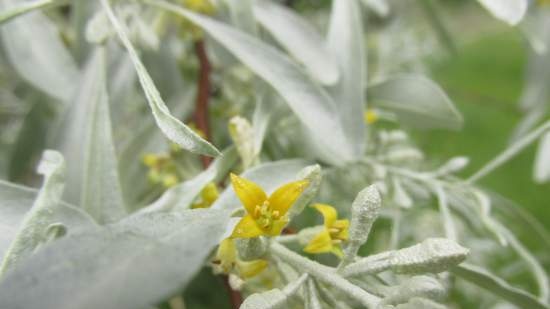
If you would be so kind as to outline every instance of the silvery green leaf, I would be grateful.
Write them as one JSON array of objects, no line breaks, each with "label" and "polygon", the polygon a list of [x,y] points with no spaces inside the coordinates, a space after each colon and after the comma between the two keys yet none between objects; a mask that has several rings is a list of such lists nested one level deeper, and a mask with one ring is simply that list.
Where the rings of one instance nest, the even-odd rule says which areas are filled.
[{"label": "silvery green leaf", "polygon": [[141,213],[176,210],[184,210],[189,208],[194,200],[208,183],[212,182],[219,181],[222,175],[225,175],[228,171],[237,161],[237,151],[232,147],[223,152],[221,156],[215,159],[207,169],[193,178],[175,186],[169,189],[157,200],[153,203],[139,211]]},{"label": "silvery green leaf", "polygon": [[461,246],[454,241],[442,238],[432,238],[424,240],[422,243],[403,249],[398,250],[390,257],[391,269],[397,273],[437,273],[447,270],[451,267],[460,263],[468,256],[469,250]]},{"label": "silvery green leaf", "polygon": [[3,9],[0,13],[0,24],[10,21],[12,19],[24,14],[40,9],[45,8],[55,3],[57,0],[34,0],[36,1],[20,3],[14,5],[10,5]]},{"label": "silvery green leaf", "polygon": [[550,285],[548,273],[545,269],[537,259],[516,237],[511,231],[501,224],[498,225],[500,229],[506,238],[512,248],[526,264],[535,280],[537,284],[539,292],[539,299],[545,300],[550,297]]},{"label": "silvery green leaf", "polygon": [[371,185],[358,193],[351,207],[351,217],[350,221],[348,245],[344,249],[344,264],[351,262],[355,257],[359,249],[367,240],[373,224],[378,217],[381,206],[381,197],[375,185]]},{"label": "silvery green leaf", "polygon": [[401,184],[401,181],[397,178],[393,178],[392,185],[393,192],[392,199],[395,204],[401,207],[406,208],[411,208],[413,205],[413,201],[407,192],[403,187]]},{"label": "silvery green leaf", "polygon": [[439,281],[432,277],[426,276],[414,276],[395,286],[391,287],[388,293],[382,302],[383,304],[396,305],[406,303],[412,298],[419,297],[435,300],[443,300],[446,294],[446,291],[444,287]]},{"label": "silvery green leaf", "polygon": [[190,20],[200,26],[217,41],[224,46],[253,71],[267,82],[284,98],[288,105],[308,130],[320,139],[324,157],[329,157],[334,163],[349,161],[353,156],[352,146],[346,138],[340,122],[334,115],[337,114],[335,103],[325,90],[315,83],[290,59],[285,55],[268,45],[249,35],[213,19],[196,14],[181,7],[162,0],[146,0],[151,4],[179,15]]},{"label": "silvery green leaf", "polygon": [[91,43],[98,44],[103,44],[108,40],[110,36],[114,34],[113,30],[105,13],[101,10],[96,12],[94,16],[87,22],[85,30],[85,36],[87,41]]},{"label": "silvery green leaf", "polygon": [[253,294],[245,299],[240,308],[241,309],[283,309],[288,308],[287,300],[293,295],[298,292],[298,289],[304,284],[307,279],[307,273],[296,280],[290,283],[281,290],[279,289],[275,289],[269,290],[265,292]]},{"label": "silvery green leaf", "polygon": [[[4,259],[4,254],[14,239],[26,214],[31,208],[38,194],[37,190],[7,182],[0,180],[0,229],[3,233],[0,233],[0,259]],[[81,229],[90,227],[95,225],[94,220],[81,210],[68,204],[61,202],[53,210],[52,218],[51,222],[60,222],[67,226],[69,234]]]},{"label": "silvery green leaf", "polygon": [[462,170],[463,169],[469,164],[469,158],[464,156],[458,156],[450,159],[444,164],[439,168],[437,169],[436,174],[439,175],[445,175],[455,173]]},{"label": "silvery green leaf", "polygon": [[219,241],[228,219],[229,214],[225,211],[207,210],[189,210],[177,213],[156,213],[130,218],[120,223],[91,230],[63,238],[40,250],[7,276],[0,284],[0,307],[5,308],[48,309],[126,309],[145,308],[168,298],[181,290],[191,279],[202,266],[204,259]]},{"label": "silvery green leaf", "polygon": [[[61,39],[54,23],[40,12],[33,12],[13,20],[1,27],[2,42],[8,58],[20,76],[32,85],[54,98],[64,102],[68,100],[73,94],[74,81],[78,80],[79,74],[78,69],[71,55]],[[13,6],[18,2],[11,0],[2,0],[2,8]]]},{"label": "silvery green leaf", "polygon": [[420,308],[425,309],[446,309],[447,307],[431,300],[419,297],[413,297],[415,298],[411,298],[408,302],[404,304],[400,304],[395,307],[397,309],[416,309]]},{"label": "silvery green leaf", "polygon": [[119,180],[117,156],[114,146],[113,141],[106,81],[106,67],[104,50],[98,49],[88,69],[92,71],[86,84],[91,91],[91,96],[88,101],[89,110],[86,135],[84,141],[85,150],[83,163],[84,169],[81,198],[81,207],[89,213],[101,223],[116,221],[126,214],[124,202]]},{"label": "silvery green leaf", "polygon": [[64,195],[67,201],[78,204],[95,218],[99,223],[112,222],[118,220],[126,213],[119,181],[117,157],[113,142],[109,105],[106,87],[106,67],[104,50],[97,47],[87,64],[76,96],[73,100],[65,118],[64,129],[60,138],[60,148],[67,158],[67,189]]},{"label": "silvery green leaf", "polygon": [[[256,183],[268,194],[272,192],[280,186],[284,184],[295,180],[297,173],[303,168],[309,164],[306,160],[287,160],[277,161],[261,164],[244,172],[241,176]],[[224,191],[211,207],[215,209],[229,209],[229,210],[241,208],[241,203],[236,196],[232,187],[228,187]]]},{"label": "silvery green leaf", "polygon": [[255,19],[254,18],[253,6],[254,0],[225,0],[229,8],[232,24],[242,31],[243,31],[255,36],[258,31]]},{"label": "silvery green leaf", "polygon": [[535,161],[534,168],[534,178],[536,182],[541,183],[550,181],[550,130],[541,139],[538,148]]},{"label": "silvery green leaf", "polygon": [[352,156],[356,159],[361,157],[365,150],[365,122],[363,117],[365,100],[364,95],[364,88],[366,84],[366,54],[360,7],[355,0],[333,1],[327,42],[329,50],[335,58],[341,74],[338,83],[329,89],[337,106],[338,114],[346,137],[353,148]]},{"label": "silvery green leaf", "polygon": [[533,9],[529,11],[519,26],[523,33],[526,37],[531,47],[536,54],[541,55],[547,53],[550,47],[550,17],[550,9],[543,4],[536,3],[535,5],[532,5]]},{"label": "silvery green leaf", "polygon": [[528,0],[478,0],[493,16],[511,25],[517,25],[523,18],[527,10],[528,6]]},{"label": "silvery green leaf", "polygon": [[372,10],[377,14],[382,17],[386,17],[389,13],[390,9],[388,4],[386,0],[362,0],[362,3],[366,6]]},{"label": "silvery green leaf", "polygon": [[479,206],[480,215],[480,219],[483,224],[487,229],[499,242],[502,246],[506,246],[508,243],[507,239],[504,236],[499,228],[499,226],[496,221],[492,218],[491,213],[491,205],[492,203],[490,198],[482,191],[478,190],[474,190],[473,194]]},{"label": "silvery green leaf", "polygon": [[436,196],[438,202],[439,210],[445,233],[445,237],[451,240],[456,241],[457,237],[456,227],[448,201],[447,194],[442,185],[434,184],[433,189]]},{"label": "silvery green leaf", "polygon": [[429,129],[433,128],[458,129],[462,128],[463,120],[462,116],[442,89],[436,83],[422,76],[412,75],[399,75],[381,82],[372,85],[368,87],[369,105],[387,110],[396,114],[401,122],[407,125],[414,127]]},{"label": "silvery green leaf", "polygon": [[261,1],[254,1],[253,11],[257,21],[272,34],[275,39],[296,59],[303,64],[305,68],[311,76],[326,85],[331,85],[337,82],[340,75],[340,71],[337,63],[325,44],[324,40],[317,30],[306,20],[298,14],[282,5],[272,1],[260,0]]},{"label": "silvery green leaf", "polygon": [[540,301],[533,295],[512,286],[502,279],[492,274],[483,268],[474,265],[466,264],[462,264],[451,269],[451,272],[455,275],[476,285],[487,290],[495,295],[508,301],[513,304],[517,305],[520,308],[546,309],[550,308],[550,306]]},{"label": "silvery green leaf", "polygon": [[214,156],[219,155],[219,151],[212,145],[203,139],[195,132],[172,115],[161,97],[159,92],[155,86],[152,79],[141,61],[124,28],[115,15],[108,1],[109,0],[102,0],[101,3],[111,23],[122,43],[127,50],[136,70],[141,85],[148,101],[157,124],[166,137],[183,148],[192,152],[205,155]]},{"label": "silvery green leaf", "polygon": [[345,267],[341,272],[343,276],[357,276],[363,274],[374,274],[389,269],[397,273],[415,274],[428,273],[438,273],[446,270],[462,262],[469,255],[469,250],[461,246],[452,240],[441,238],[429,238],[420,243],[413,246],[394,251],[389,251],[363,258]]},{"label": "silvery green leaf", "polygon": [[27,258],[36,248],[46,241],[47,231],[49,225],[53,223],[58,223],[58,216],[59,206],[65,183],[65,163],[62,155],[55,151],[45,150],[37,169],[38,173],[44,175],[44,183],[36,198],[31,209],[25,215],[22,221],[14,239],[7,250],[0,269],[0,273],[5,274],[8,270],[12,269]]},{"label": "silvery green leaf", "polygon": [[264,140],[267,134],[268,129],[270,125],[274,111],[279,103],[273,90],[267,87],[263,87],[261,94],[257,96],[256,103],[256,107],[254,111],[253,118],[252,120],[254,129],[255,136],[255,140],[254,142],[256,151],[261,152],[263,145]]},{"label": "silvery green leaf", "polygon": [[279,289],[273,289],[265,292],[252,294],[252,295],[246,298],[240,307],[240,309],[281,309],[288,308],[287,300],[288,296],[284,292]]},{"label": "silvery green leaf", "polygon": [[323,307],[321,302],[320,299],[319,293],[314,281],[312,279],[308,279],[306,283],[305,290],[306,291],[305,303],[304,305],[305,309],[322,309]]},{"label": "silvery green leaf", "polygon": [[289,217],[292,218],[297,215],[301,213],[304,209],[313,199],[317,194],[320,188],[321,183],[322,179],[322,174],[321,167],[317,164],[306,167],[299,172],[296,177],[299,180],[308,180],[308,186],[302,193],[298,199],[290,209],[289,212]]},{"label": "silvery green leaf", "polygon": [[270,252],[293,267],[300,270],[314,278],[319,282],[329,285],[335,290],[352,299],[367,308],[375,308],[380,301],[378,297],[358,287],[342,277],[334,271],[334,269],[318,263],[291,251],[277,242],[272,242],[270,246]]}]

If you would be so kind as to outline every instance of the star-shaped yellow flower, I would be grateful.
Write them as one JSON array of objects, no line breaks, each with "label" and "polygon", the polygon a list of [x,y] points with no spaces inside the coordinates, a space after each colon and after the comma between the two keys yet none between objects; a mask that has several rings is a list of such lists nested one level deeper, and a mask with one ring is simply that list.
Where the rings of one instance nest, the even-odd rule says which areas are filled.
[{"label": "star-shaped yellow flower", "polygon": [[275,236],[279,235],[284,227],[288,222],[287,212],[307,186],[308,180],[295,181],[284,185],[275,190],[269,197],[257,184],[231,173],[231,180],[233,188],[243,205],[247,213],[240,221],[235,228],[231,236],[233,238],[251,238],[263,235],[271,236]]},{"label": "star-shaped yellow flower", "polygon": [[324,219],[324,229],[312,239],[304,249],[305,252],[314,254],[330,252],[342,258],[343,254],[341,248],[341,243],[348,240],[348,236],[349,220],[343,219],[338,220],[337,211],[332,206],[324,204],[315,204],[313,207],[321,213]]}]

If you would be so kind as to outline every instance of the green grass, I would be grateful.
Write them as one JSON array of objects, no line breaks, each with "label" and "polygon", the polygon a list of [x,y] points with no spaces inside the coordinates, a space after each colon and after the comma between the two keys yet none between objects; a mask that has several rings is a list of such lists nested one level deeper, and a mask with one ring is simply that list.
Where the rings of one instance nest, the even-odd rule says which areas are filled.
[{"label": "green grass", "polygon": [[[502,32],[491,33],[459,48],[458,55],[432,64],[433,78],[438,81],[448,93],[464,116],[465,120],[464,130],[457,132],[438,131],[426,132],[417,132],[415,135],[421,147],[438,160],[442,161],[454,155],[467,155],[471,160],[470,165],[461,176],[469,176],[500,152],[507,147],[510,134],[521,118],[521,114],[518,110],[517,103],[522,90],[526,54],[523,40],[518,32],[510,29]],[[550,184],[538,185],[532,182],[533,159],[536,147],[532,146],[511,161],[480,181],[481,185],[493,190],[525,207],[546,226],[550,226]]]}]

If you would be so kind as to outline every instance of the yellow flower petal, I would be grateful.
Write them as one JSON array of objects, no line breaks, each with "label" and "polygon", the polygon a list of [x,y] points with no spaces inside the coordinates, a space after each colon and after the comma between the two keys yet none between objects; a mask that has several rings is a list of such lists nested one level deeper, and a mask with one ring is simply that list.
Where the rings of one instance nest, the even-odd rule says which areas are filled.
[{"label": "yellow flower petal", "polygon": [[326,204],[321,204],[319,203],[312,206],[319,211],[322,215],[324,219],[324,223],[325,227],[330,228],[335,222],[337,218],[337,212],[335,208],[331,206]]},{"label": "yellow flower petal", "polygon": [[237,251],[233,239],[226,238],[219,244],[215,259],[216,262],[219,263],[219,268],[220,266],[222,272],[228,274],[233,268],[234,264],[236,261],[236,257]]},{"label": "yellow flower petal", "polygon": [[201,197],[204,202],[209,206],[212,205],[219,196],[219,193],[215,183],[211,182],[205,186],[201,192]]},{"label": "yellow flower petal", "polygon": [[246,216],[242,218],[236,226],[230,238],[251,238],[259,236],[265,234],[257,225],[254,219],[250,215],[246,215]]},{"label": "yellow flower petal", "polygon": [[340,231],[336,236],[335,238],[338,239],[343,240],[347,240],[349,237],[349,220],[345,219],[341,219],[343,220],[339,220],[335,221],[332,227],[335,228],[339,229]]},{"label": "yellow flower petal", "polygon": [[287,216],[285,216],[277,220],[274,220],[271,228],[268,232],[267,230],[267,235],[272,236],[276,236],[280,235],[282,231],[289,221]]},{"label": "yellow flower petal", "polygon": [[278,211],[281,216],[286,214],[287,212],[296,200],[309,184],[308,180],[300,180],[302,181],[297,181],[286,184],[280,187],[275,191],[271,195],[268,199],[270,206],[273,211]]},{"label": "yellow flower petal", "polygon": [[256,206],[263,204],[267,199],[265,192],[256,184],[246,179],[232,173],[230,175],[233,188],[243,205],[249,214],[253,216]]},{"label": "yellow flower petal", "polygon": [[345,255],[344,254],[342,250],[339,246],[333,246],[333,247],[330,252],[336,255],[337,257],[341,258]]},{"label": "yellow flower petal", "polygon": [[239,261],[237,265],[239,274],[241,278],[246,279],[253,277],[259,274],[260,273],[268,266],[268,262],[265,260],[255,260],[253,261],[248,261],[250,262],[243,261]]},{"label": "yellow flower petal", "polygon": [[329,233],[327,229],[324,229],[323,231],[314,237],[304,249],[305,252],[310,253],[322,253],[329,252],[333,249],[333,245],[332,240]]}]

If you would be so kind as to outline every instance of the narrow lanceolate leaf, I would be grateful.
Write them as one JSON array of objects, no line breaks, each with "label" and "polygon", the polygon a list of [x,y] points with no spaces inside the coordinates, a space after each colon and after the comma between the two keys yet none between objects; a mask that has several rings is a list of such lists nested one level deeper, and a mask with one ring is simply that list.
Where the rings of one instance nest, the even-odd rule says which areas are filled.
[{"label": "narrow lanceolate leaf", "polygon": [[53,216],[53,210],[60,204],[65,181],[65,166],[64,160],[61,154],[55,151],[46,150],[38,167],[38,173],[44,175],[44,184],[31,209],[25,216],[14,240],[7,251],[0,269],[0,273],[5,274],[7,270],[13,268],[17,264],[30,255],[38,246],[47,241],[46,235],[49,225],[55,223]]},{"label": "narrow lanceolate leaf", "polygon": [[253,4],[255,0],[226,0],[227,5],[228,5],[231,18],[232,24],[242,31],[243,31],[255,36],[258,30],[254,17],[253,8]]},{"label": "narrow lanceolate leaf", "polygon": [[339,78],[339,69],[337,63],[325,44],[324,40],[317,30],[306,20],[301,16],[289,9],[272,1],[261,0],[254,3],[254,14],[258,22],[273,35],[274,38],[297,60],[304,65],[305,68],[311,76],[326,85],[331,85],[337,82]]},{"label": "narrow lanceolate leaf", "polygon": [[[38,194],[38,190],[14,184],[0,180],[0,259],[3,259],[5,252],[16,237],[17,233],[20,228],[26,213],[30,210]],[[75,232],[84,228],[89,228],[95,224],[92,218],[78,208],[62,202],[52,209],[52,222],[57,222],[61,223],[67,228],[69,233]]]},{"label": "narrow lanceolate leaf", "polygon": [[6,277],[0,284],[0,308],[53,309],[125,309],[146,308],[168,298],[183,289],[203,264],[204,259],[220,239],[229,217],[227,212],[210,210],[189,210],[179,213],[153,213],[130,218],[114,225],[98,228],[60,239],[32,256]]},{"label": "narrow lanceolate leaf", "polygon": [[[57,0],[36,0],[36,1],[20,3],[15,5],[10,5],[8,6],[0,12],[0,24],[4,23],[10,20],[19,16],[33,11],[39,9],[48,7],[50,5],[54,4]],[[60,0],[56,2],[61,2]]]},{"label": "narrow lanceolate leaf", "polygon": [[[73,58],[62,41],[55,25],[46,16],[39,12],[34,12],[20,17],[1,27],[2,42],[8,58],[20,76],[32,85],[56,99],[66,101],[72,95],[74,82],[78,77],[79,73]],[[21,2],[14,0],[0,0],[2,9],[13,7]]]},{"label": "narrow lanceolate leaf", "polygon": [[334,117],[337,112],[335,104],[326,91],[314,82],[303,72],[299,66],[286,56],[272,47],[249,35],[213,19],[196,14],[181,7],[162,0],[144,0],[151,4],[187,18],[201,27],[259,76],[271,85],[285,100],[291,109],[305,126],[314,134],[319,137],[324,152],[336,163],[341,163],[351,159],[351,147],[348,143],[338,118]]},{"label": "narrow lanceolate leaf", "polygon": [[300,287],[304,284],[308,277],[306,273],[296,280],[290,283],[281,290],[279,289],[275,289],[269,290],[265,292],[252,294],[252,295],[245,299],[243,303],[240,308],[243,309],[283,309],[289,307],[288,302],[292,296],[298,292]]},{"label": "narrow lanceolate leaf", "polygon": [[363,115],[365,102],[364,95],[364,88],[366,84],[366,52],[364,48],[363,31],[360,7],[355,0],[347,1],[333,1],[331,18],[328,36],[328,46],[337,63],[341,73],[338,84],[331,89],[331,93],[337,106],[338,114],[346,137],[353,148],[353,158],[361,157],[365,149],[365,124]]},{"label": "narrow lanceolate leaf", "polygon": [[62,124],[59,139],[59,148],[63,153],[67,162],[67,181],[64,199],[71,203],[78,204],[101,223],[114,221],[120,218],[125,212],[119,181],[118,166],[113,142],[109,109],[106,89],[105,62],[103,50],[97,48],[85,68],[80,85]]},{"label": "narrow lanceolate leaf", "polygon": [[493,16],[511,25],[516,25],[522,20],[524,16],[527,11],[528,5],[528,0],[478,0]]},{"label": "narrow lanceolate leaf", "polygon": [[542,183],[550,181],[550,130],[542,137],[539,144],[534,167],[534,178],[536,182]]},{"label": "narrow lanceolate leaf", "polygon": [[141,85],[148,101],[157,124],[167,138],[185,149],[195,153],[212,156],[216,156],[220,154],[216,148],[208,142],[203,139],[195,132],[172,115],[168,109],[153,81],[140,59],[136,50],[130,41],[125,28],[116,17],[109,3],[109,0],[102,0],[101,3],[108,17],[119,37],[122,43],[127,50],[136,70]]},{"label": "narrow lanceolate leaf", "polygon": [[[308,165],[308,162],[304,160],[283,160],[281,161],[276,161],[259,165],[246,171],[241,176],[260,185],[266,193],[271,193],[282,184],[294,181],[297,174],[302,169]],[[212,208],[221,209],[236,209],[241,207],[241,204],[232,187],[228,187],[220,196],[212,206]]]},{"label": "narrow lanceolate leaf", "polygon": [[221,156],[215,159],[211,165],[206,170],[195,177],[173,187],[168,190],[157,200],[153,203],[139,211],[141,213],[145,212],[168,211],[173,209],[178,210],[188,209],[204,187],[209,183],[219,181],[222,175],[226,175],[228,171],[237,161],[237,152],[233,146],[227,150],[223,152]]},{"label": "narrow lanceolate leaf", "polygon": [[524,291],[510,285],[505,281],[482,268],[477,266],[467,264],[463,264],[453,268],[450,271],[457,276],[470,282],[491,292],[498,297],[502,298],[519,307],[520,308],[545,309],[550,309],[550,305],[543,303],[534,296]]},{"label": "narrow lanceolate leaf", "polygon": [[113,142],[108,98],[106,86],[106,67],[104,50],[99,49],[94,56],[97,60],[92,60],[90,68],[92,75],[88,81],[92,95],[88,99],[89,110],[86,134],[84,138],[84,147],[83,176],[81,201],[80,205],[100,223],[113,222],[121,218],[126,213],[119,179],[117,157]]},{"label": "narrow lanceolate leaf", "polygon": [[461,128],[463,123],[463,118],[452,102],[441,88],[431,80],[421,76],[415,75],[399,75],[373,85],[368,88],[369,104],[395,113],[401,122],[409,126],[426,129],[438,128],[451,129],[456,130]]}]

